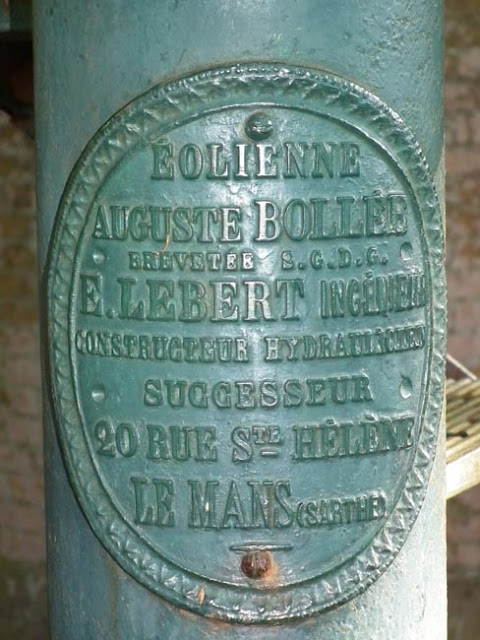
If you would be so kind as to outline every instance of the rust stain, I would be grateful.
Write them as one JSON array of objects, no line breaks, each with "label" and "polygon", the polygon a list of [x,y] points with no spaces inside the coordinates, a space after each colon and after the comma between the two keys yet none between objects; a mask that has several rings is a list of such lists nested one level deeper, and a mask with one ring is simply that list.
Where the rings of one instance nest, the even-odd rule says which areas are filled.
[{"label": "rust stain", "polygon": [[266,550],[257,550],[247,552],[243,557],[241,563],[241,572],[247,577],[253,580],[262,581],[265,586],[272,586],[278,583],[279,569],[277,564],[271,552]]},{"label": "rust stain", "polygon": [[159,256],[163,254],[167,249],[170,243],[170,234],[168,234],[165,241],[164,246],[157,252],[156,252]]}]

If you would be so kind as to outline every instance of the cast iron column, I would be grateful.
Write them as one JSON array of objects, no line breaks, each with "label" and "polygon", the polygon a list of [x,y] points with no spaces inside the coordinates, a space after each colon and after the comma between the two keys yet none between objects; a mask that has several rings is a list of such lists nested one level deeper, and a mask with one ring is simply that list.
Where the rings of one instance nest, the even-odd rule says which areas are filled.
[{"label": "cast iron column", "polygon": [[445,340],[443,255],[442,2],[357,2],[316,0],[210,1],[42,0],[34,10],[38,163],[39,251],[44,318],[45,436],[51,638],[62,640],[290,638],[396,640],[440,640],[446,637],[443,434],[441,418]]}]

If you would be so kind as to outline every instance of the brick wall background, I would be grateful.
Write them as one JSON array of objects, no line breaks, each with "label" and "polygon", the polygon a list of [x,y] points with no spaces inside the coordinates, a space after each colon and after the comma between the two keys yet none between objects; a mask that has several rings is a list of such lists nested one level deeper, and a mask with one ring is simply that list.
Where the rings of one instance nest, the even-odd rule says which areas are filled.
[{"label": "brick wall background", "polygon": [[[33,143],[0,112],[0,577],[0,639],[40,640],[46,637],[46,599],[45,595],[40,381],[38,355],[35,247],[34,165]],[[475,295],[480,289],[480,0],[446,0],[446,51],[445,74],[447,194],[447,266],[449,286],[449,352],[480,375],[480,296]],[[480,611],[477,603],[480,593],[480,488],[469,491],[448,504],[448,524],[450,599],[450,640],[477,640],[480,636]]]},{"label": "brick wall background", "polygon": [[475,371],[480,374],[480,296],[475,296],[475,292],[479,291],[480,257],[480,32],[480,0],[448,0],[447,5],[445,32],[445,89],[446,155],[447,178],[446,185],[447,217],[447,270],[449,289],[449,352]]},{"label": "brick wall background", "polygon": [[6,114],[0,112],[0,515],[0,638],[7,640],[23,637],[27,640],[38,640],[46,635],[44,547],[42,446],[40,377],[38,351],[37,283],[35,246],[34,155],[33,143],[24,133],[11,124]]},{"label": "brick wall background", "polygon": [[[445,91],[446,147],[447,257],[447,269],[449,302],[448,351],[478,374],[480,374],[480,6],[479,0],[446,0]],[[448,529],[449,603],[450,611],[449,627],[451,640],[478,640],[480,636],[480,610],[478,606],[480,595],[480,486],[450,501],[447,509]]]}]

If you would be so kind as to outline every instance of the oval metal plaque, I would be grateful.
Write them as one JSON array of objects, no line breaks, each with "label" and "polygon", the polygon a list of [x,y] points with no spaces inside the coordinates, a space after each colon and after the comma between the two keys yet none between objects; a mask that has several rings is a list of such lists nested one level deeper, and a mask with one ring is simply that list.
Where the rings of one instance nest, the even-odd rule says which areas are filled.
[{"label": "oval metal plaque", "polygon": [[324,72],[273,65],[255,64],[208,70],[150,90],[112,117],[90,142],[73,171],[61,203],[51,251],[49,278],[49,332],[54,398],[63,453],[74,490],[95,533],[125,571],[169,601],[210,616],[241,622],[273,621],[309,615],[348,600],[366,588],[387,568],[401,547],[421,507],[434,454],[442,395],[444,331],[444,287],[440,215],[435,192],[423,157],[409,130],[394,113],[364,89]]}]

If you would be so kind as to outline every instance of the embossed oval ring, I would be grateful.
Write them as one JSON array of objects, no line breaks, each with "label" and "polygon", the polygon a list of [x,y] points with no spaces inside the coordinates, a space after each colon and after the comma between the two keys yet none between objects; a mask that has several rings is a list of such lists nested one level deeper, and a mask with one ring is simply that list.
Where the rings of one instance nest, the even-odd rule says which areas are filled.
[{"label": "embossed oval ring", "polygon": [[394,559],[413,525],[423,500],[434,455],[442,393],[444,322],[444,291],[440,215],[435,191],[424,157],[405,123],[376,97],[345,80],[317,70],[255,63],[211,69],[153,88],[113,116],[90,141],[73,171],[60,204],[49,264],[49,347],[58,433],[71,483],[91,527],[110,554],[128,574],[167,600],[204,615],[246,623],[304,617],[349,600],[372,584]]}]

